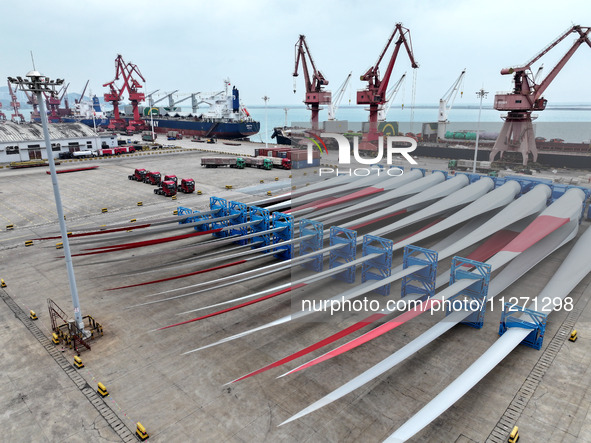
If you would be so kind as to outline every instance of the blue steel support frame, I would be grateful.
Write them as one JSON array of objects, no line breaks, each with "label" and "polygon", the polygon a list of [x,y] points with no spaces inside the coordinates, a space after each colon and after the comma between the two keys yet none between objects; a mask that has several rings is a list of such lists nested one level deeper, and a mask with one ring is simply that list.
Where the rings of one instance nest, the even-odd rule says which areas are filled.
[{"label": "blue steel support frame", "polygon": [[270,232],[262,233],[263,231],[268,231],[270,228],[270,210],[254,206],[250,206],[249,211],[249,217],[251,222],[258,222],[250,226],[251,233],[256,233],[260,232],[262,234],[256,236],[251,239],[251,243],[262,242],[260,245],[254,245],[253,248],[258,248],[270,245],[271,241]]},{"label": "blue steel support frame", "polygon": [[[509,303],[505,303],[504,306],[499,329],[499,335],[503,335],[510,327],[518,327],[533,330],[528,335],[521,343],[522,344],[540,350],[542,346],[547,319],[547,314],[528,309],[524,307]],[[514,313],[523,313],[526,318],[520,318]]]},{"label": "blue steel support frame", "polygon": [[423,301],[434,296],[437,272],[438,253],[436,251],[411,245],[404,247],[403,260],[403,270],[414,265],[426,266],[423,268],[402,278],[401,299],[412,294],[420,294]]},{"label": "blue steel support frame", "polygon": [[[228,220],[228,226],[243,224],[247,222],[247,212],[248,208],[246,204],[234,201],[230,201],[228,204],[228,215],[232,216],[234,215],[237,216]],[[237,235],[242,236],[247,234],[248,230],[248,226],[241,226],[243,227],[228,230],[228,235],[231,236]],[[239,239],[234,242],[240,245],[246,245],[248,241],[247,239]]]},{"label": "blue steel support frame", "polygon": [[453,302],[461,297],[461,300],[470,299],[465,301],[471,307],[476,307],[476,304],[469,302],[476,301],[479,310],[471,309],[471,313],[467,319],[461,323],[471,326],[478,329],[482,328],[486,311],[486,302],[490,280],[491,269],[491,265],[484,263],[455,256],[452,260],[452,264],[450,274],[450,286],[461,279],[469,279],[474,280],[474,283],[448,299],[451,304],[446,304],[446,315],[448,315],[454,310],[449,308],[453,306]]},{"label": "blue steel support frame", "polygon": [[443,174],[446,180],[450,178],[449,175],[449,171],[445,170],[437,170],[435,169],[431,171],[431,173],[438,172],[444,173]]},{"label": "blue steel support frame", "polygon": [[483,177],[482,175],[478,174],[469,173],[465,172],[457,172],[456,175],[464,175],[468,177],[469,181],[469,183],[473,183],[477,181]]},{"label": "blue steel support frame", "polygon": [[[300,222],[300,237],[312,236],[304,239],[300,242],[300,256],[307,255],[319,250],[323,248],[323,238],[324,228],[323,223],[314,221],[307,219],[302,219]],[[321,253],[316,255],[309,255],[309,257],[314,259],[301,265],[301,266],[312,270],[316,272],[321,272],[323,269],[323,256]]]},{"label": "blue steel support frame", "polygon": [[[226,199],[215,197],[210,197],[210,211],[216,211],[212,213],[210,217],[213,219],[221,217],[224,217],[228,215],[228,203]],[[216,229],[223,228],[227,226],[227,219],[222,221],[215,221],[211,223],[211,229]],[[218,237],[224,237],[228,236],[228,230],[213,233],[213,236]]]},{"label": "blue steel support frame", "polygon": [[[279,212],[274,212],[272,215],[272,222],[273,228],[284,228],[279,231],[273,232],[272,237],[272,243],[275,244],[280,242],[292,240],[293,239],[294,217],[291,215]],[[290,244],[288,245],[284,245],[273,249],[277,252],[274,256],[282,260],[287,260],[293,257],[294,244]]]},{"label": "blue steel support frame", "polygon": [[[201,213],[198,211],[193,211],[189,208],[180,206],[177,209],[177,215],[182,216],[180,215],[197,214],[193,217],[189,217],[179,222],[179,224],[184,224],[201,221],[207,220],[208,218],[207,216],[199,215]],[[209,224],[204,224],[202,225],[196,226],[193,228],[197,231],[202,231],[209,230]]]},{"label": "blue steel support frame", "polygon": [[[362,255],[365,256],[376,253],[381,255],[362,263],[362,284],[368,280],[382,280],[387,277],[391,276],[393,246],[394,242],[385,238],[369,235],[363,236],[363,244]],[[374,291],[382,295],[386,296],[390,294],[391,284],[388,283]]]},{"label": "blue steel support frame", "polygon": [[[356,248],[357,232],[355,231],[343,228],[332,226],[330,230],[330,246],[342,244],[343,246],[337,249],[330,251],[329,264],[330,269],[350,262],[356,259]],[[353,283],[355,280],[355,265],[354,265],[331,277],[342,280],[348,283]]]}]

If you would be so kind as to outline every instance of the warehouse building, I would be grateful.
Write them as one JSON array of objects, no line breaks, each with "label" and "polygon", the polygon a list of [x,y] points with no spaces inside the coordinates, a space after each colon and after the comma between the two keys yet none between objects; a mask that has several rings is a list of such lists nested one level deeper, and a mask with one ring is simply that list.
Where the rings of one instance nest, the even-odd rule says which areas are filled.
[{"label": "warehouse building", "polygon": [[[18,162],[39,159],[47,159],[42,127],[41,123],[31,123],[19,124],[9,121],[0,122],[0,163]],[[55,159],[61,152],[94,151],[104,148],[117,146],[117,136],[109,133],[101,134],[95,133],[92,128],[80,123],[54,123],[49,125],[49,131],[52,142],[52,152]]]}]

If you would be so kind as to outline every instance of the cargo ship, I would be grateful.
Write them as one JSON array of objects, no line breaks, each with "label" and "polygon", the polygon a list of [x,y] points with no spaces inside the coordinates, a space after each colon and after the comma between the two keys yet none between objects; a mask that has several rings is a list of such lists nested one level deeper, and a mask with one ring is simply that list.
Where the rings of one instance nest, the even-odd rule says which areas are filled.
[{"label": "cargo ship", "polygon": [[244,139],[258,133],[260,129],[260,122],[254,120],[239,99],[239,90],[234,86],[230,93],[228,89],[229,83],[225,82],[225,90],[208,96],[199,96],[199,103],[209,104],[209,109],[201,113],[193,112],[187,113],[170,110],[162,114],[161,110],[166,108],[144,108],[143,112],[146,129],[152,129],[157,133],[167,133],[172,130],[187,136],[208,137],[214,137],[226,139]]},{"label": "cargo ship", "polygon": [[[256,134],[260,131],[260,122],[254,120],[240,100],[238,88],[234,87],[228,92],[229,83],[227,81],[225,90],[208,96],[199,96],[198,103],[210,105],[208,109],[200,113],[195,105],[192,112],[182,112],[173,108],[147,107],[139,108],[143,116],[144,125],[143,129],[165,134],[172,130],[185,136],[208,137],[215,137],[225,139],[243,139]],[[58,121],[65,122],[79,122],[94,128],[99,131],[106,130],[110,123],[110,114],[102,111],[99,100],[95,95],[91,102],[85,102],[77,103],[75,108],[71,114],[61,116]],[[123,119],[129,121],[129,117]]]}]

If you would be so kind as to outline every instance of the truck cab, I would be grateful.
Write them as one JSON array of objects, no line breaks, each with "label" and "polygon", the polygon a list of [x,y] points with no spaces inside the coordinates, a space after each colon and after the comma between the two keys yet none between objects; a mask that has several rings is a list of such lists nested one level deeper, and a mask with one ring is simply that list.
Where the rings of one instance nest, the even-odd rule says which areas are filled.
[{"label": "truck cab", "polygon": [[172,181],[176,184],[178,183],[178,179],[176,175],[165,175],[163,181]]},{"label": "truck cab", "polygon": [[161,182],[161,173],[157,171],[152,171],[147,173],[145,177],[144,182],[152,185],[159,185]]},{"label": "truck cab", "polygon": [[158,195],[171,196],[173,196],[177,194],[177,185],[175,181],[162,181],[161,183],[161,187],[154,189],[154,193]]},{"label": "truck cab", "polygon": [[291,160],[287,158],[283,158],[282,161],[282,168],[288,170],[292,169],[291,168]]},{"label": "truck cab", "polygon": [[186,179],[182,179],[178,190],[184,193],[193,193],[195,190],[195,182],[192,178],[188,178]]},{"label": "truck cab", "polygon": [[128,175],[128,179],[143,182],[145,178],[148,171],[144,169],[135,169],[134,173],[132,175]]},{"label": "truck cab", "polygon": [[236,162],[236,168],[240,169],[244,169],[245,167],[245,162],[244,158],[240,157],[237,157]]},{"label": "truck cab", "polygon": [[265,158],[263,161],[263,169],[267,170],[271,170],[273,167],[273,163],[271,159],[269,158]]}]

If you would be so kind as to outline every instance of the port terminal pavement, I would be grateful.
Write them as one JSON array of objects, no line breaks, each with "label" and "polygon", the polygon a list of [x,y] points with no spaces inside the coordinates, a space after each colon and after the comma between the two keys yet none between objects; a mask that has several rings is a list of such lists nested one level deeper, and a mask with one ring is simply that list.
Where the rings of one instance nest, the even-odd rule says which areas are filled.
[{"label": "port terminal pavement", "polygon": [[[462,371],[497,338],[499,309],[481,331],[459,326],[390,373],[336,403],[298,421],[278,428],[278,424],[421,334],[424,325],[405,328],[347,355],[294,376],[275,379],[283,371],[266,373],[227,387],[223,384],[321,338],[350,323],[346,317],[324,324],[295,324],[185,356],[182,352],[285,315],[290,299],[237,311],[199,323],[152,333],[152,329],[183,319],[176,313],[216,301],[221,295],[251,293],[262,287],[257,280],[168,303],[128,309],[158,290],[182,287],[199,279],[120,291],[104,292],[118,283],[144,281],[145,275],[124,277],[112,275],[147,268],[157,269],[167,255],[185,259],[192,254],[179,248],[191,243],[186,239],[178,244],[178,251],[153,247],[129,260],[114,262],[130,255],[115,253],[107,259],[83,258],[74,261],[83,314],[93,315],[103,326],[106,335],[92,342],[92,350],[81,353],[85,367],[78,371],[91,388],[101,381],[111,393],[105,402],[132,432],[138,420],[146,427],[152,442],[215,441],[243,442],[260,441],[326,442],[381,441]],[[187,148],[198,152],[175,151],[168,153],[91,161],[100,169],[59,176],[69,229],[168,216],[178,205],[204,209],[211,195],[246,202],[262,197],[244,193],[240,189],[279,178],[289,184],[290,171],[228,170],[221,171],[200,169],[198,159],[204,154],[197,148]],[[0,425],[5,441],[89,442],[122,441],[119,436],[7,304],[0,301],[0,411]],[[32,308],[40,318],[34,323],[47,337],[51,334],[45,299],[51,298],[67,311],[70,305],[65,268],[52,241],[24,247],[24,239],[58,232],[49,179],[42,168],[0,171],[1,215],[16,226],[13,230],[0,229],[0,275],[8,285],[1,290],[27,314]],[[588,275],[571,294],[581,311],[576,323],[580,338],[574,343],[565,341],[517,422],[522,442],[570,442],[591,441],[591,289]],[[480,384],[416,437],[414,441],[484,442],[513,399],[568,314],[558,311],[547,325],[545,345],[540,352],[520,346]],[[194,178],[203,195],[179,195],[176,203],[153,194],[150,185],[127,181],[127,176],[136,166]],[[566,245],[505,291],[504,296],[533,296],[542,289],[571,247]],[[344,290],[346,284],[332,281],[317,288],[330,296]],[[419,166],[442,170],[447,160],[419,160]],[[289,271],[274,277],[278,283],[290,281]],[[62,355],[72,363],[74,352],[66,347]],[[231,152],[239,147],[220,145],[220,152]],[[211,278],[230,275],[222,270],[211,273]],[[244,264],[240,271],[263,265]],[[328,158],[326,164],[334,164],[336,159]],[[590,226],[585,220],[580,231]]]}]

